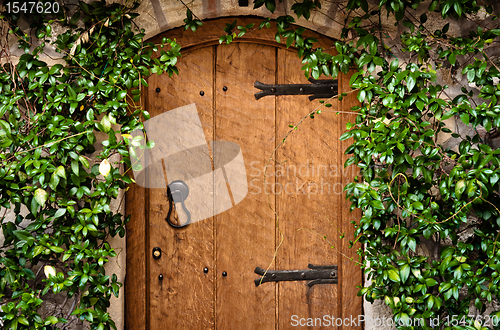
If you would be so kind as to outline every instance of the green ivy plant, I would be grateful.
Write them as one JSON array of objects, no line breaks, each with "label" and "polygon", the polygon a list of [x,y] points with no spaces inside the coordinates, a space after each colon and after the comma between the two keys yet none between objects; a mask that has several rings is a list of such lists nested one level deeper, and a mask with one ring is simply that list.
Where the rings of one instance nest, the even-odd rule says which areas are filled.
[{"label": "green ivy plant", "polygon": [[[107,312],[112,294],[118,296],[120,285],[116,276],[105,274],[104,264],[118,253],[108,245],[108,239],[116,235],[123,237],[128,219],[109,206],[132,179],[120,170],[120,162],[131,168],[128,146],[131,131],[142,128],[142,120],[150,117],[139,105],[142,86],[147,86],[146,77],[154,73],[178,73],[175,65],[180,54],[180,46],[173,40],[166,39],[159,45],[143,42],[144,32],[135,25],[137,3],[124,6],[102,2],[82,3],[75,7],[62,7],[58,14],[32,15],[30,28],[36,35],[31,37],[18,26],[19,14],[3,13],[2,23],[9,24],[11,36],[18,38],[20,49],[24,52],[15,64],[9,56],[0,69],[0,205],[15,214],[15,222],[6,221],[4,212],[1,224],[5,240],[1,248],[0,263],[0,319],[4,329],[59,329],[67,326],[69,318],[87,321],[91,329],[106,329],[117,328]],[[72,301],[72,305],[48,315],[42,315],[40,309],[49,294],[62,294]],[[50,44],[62,55],[60,63],[49,66],[39,58]],[[98,131],[105,136],[101,151],[96,152],[96,135]],[[112,164],[107,160],[116,154],[121,155],[120,161]],[[52,36],[54,26],[62,32]]]},{"label": "green ivy plant", "polygon": [[[352,138],[347,165],[357,165],[362,173],[344,188],[353,206],[362,210],[352,242],[362,242],[366,248],[358,251],[372,284],[360,289],[359,294],[369,301],[381,299],[392,309],[399,329],[479,329],[498,328],[499,310],[478,318],[494,300],[498,302],[500,213],[499,209],[500,153],[491,142],[500,124],[499,86],[496,81],[500,76],[498,59],[491,55],[500,35],[493,6],[470,0],[434,0],[425,4],[418,0],[381,0],[375,4],[362,0],[352,0],[337,4],[346,17],[341,37],[335,44],[336,56],[316,46],[316,39],[303,36],[304,29],[293,24],[300,18],[309,19],[313,11],[321,12],[321,1],[303,0],[292,4],[293,15],[276,17],[276,40],[296,49],[303,62],[304,73],[317,79],[322,75],[333,77],[355,70],[350,82],[361,104],[354,109],[358,115],[341,139]],[[106,312],[111,294],[117,294],[120,285],[114,276],[106,275],[102,266],[115,254],[107,242],[108,236],[123,235],[126,218],[110,209],[110,203],[131,179],[107,159],[120,153],[122,162],[130,167],[129,138],[133,130],[142,128],[141,119],[148,119],[148,114],[132,103],[140,101],[141,86],[147,86],[146,76],[155,73],[177,73],[175,65],[181,49],[174,41],[166,39],[161,45],[143,43],[143,33],[133,24],[135,4],[130,7],[100,2],[89,4],[81,2],[75,12],[65,8],[58,16],[34,15],[32,24],[36,38],[31,38],[17,26],[18,15],[3,15],[25,53],[17,63],[5,63],[0,74],[0,204],[14,209],[16,221],[2,223],[5,241],[2,247],[0,271],[1,306],[0,317],[6,329],[53,329],[64,325],[69,315],[40,316],[40,307],[48,293],[65,294],[76,302],[69,313],[89,322],[92,329],[110,329],[115,325]],[[460,95],[448,96],[448,87],[437,83],[437,70],[443,68],[462,73],[479,92],[465,84]],[[477,13],[490,17],[465,35],[454,35],[449,30],[449,21],[464,20]],[[228,43],[256,28],[270,28],[270,20],[266,19],[257,27],[228,24],[221,33],[220,43]],[[403,31],[398,45],[385,45],[382,15],[387,13]],[[48,42],[64,55],[64,63],[50,66],[38,59]],[[452,117],[472,127],[471,134],[453,133],[444,123]],[[97,157],[102,162],[91,166],[90,154],[94,153],[98,130],[109,135]],[[432,31],[426,14],[415,17],[415,13],[423,8],[426,13],[438,13],[443,17],[443,27]],[[457,139],[458,149],[446,148],[437,142],[437,135],[450,132]],[[204,23],[188,10],[184,28],[194,31]],[[265,6],[272,13],[276,8],[276,0],[255,0],[254,8]],[[424,319],[423,325],[404,325],[410,319]],[[52,37],[52,28],[57,25],[66,31]],[[397,49],[407,60],[393,58]]]},{"label": "green ivy plant", "polygon": [[[357,114],[355,121],[349,124],[340,140],[353,139],[346,151],[351,156],[344,165],[358,165],[361,173],[344,188],[352,209],[361,208],[363,217],[353,223],[356,229],[350,243],[360,242],[366,247],[358,251],[371,284],[360,288],[359,295],[371,302],[381,298],[393,311],[395,325],[400,329],[500,329],[500,310],[496,309],[500,293],[500,151],[492,142],[499,132],[500,120],[500,62],[493,51],[500,41],[500,25],[495,21],[498,14],[489,3],[482,4],[474,0],[434,0],[425,4],[420,0],[382,0],[371,3],[365,0],[350,0],[337,6],[345,15],[341,37],[335,44],[337,55],[331,55],[315,45],[316,39],[302,37],[304,29],[293,24],[299,18],[309,19],[313,11],[321,12],[320,1],[303,0],[295,2],[291,8],[294,14],[276,17],[276,40],[296,49],[303,62],[305,75],[317,79],[322,75],[334,77],[353,71],[350,83],[361,105],[352,108]],[[449,86],[439,85],[437,69],[449,68],[452,73],[460,72],[469,82],[461,87],[461,92],[450,97]],[[384,43],[386,33],[382,24],[382,14],[389,16],[401,30],[400,43],[389,45]],[[450,23],[470,21],[475,14],[487,17],[482,21],[476,21],[473,29],[462,35],[449,31]],[[452,117],[471,128],[469,134],[454,132],[444,122]],[[431,13],[439,13],[443,20],[440,29],[431,28],[426,15]],[[438,134],[451,134],[458,148],[446,147],[438,142]],[[276,8],[276,0],[254,0],[254,8],[265,6],[272,13]],[[270,27],[270,19],[265,19],[258,28]],[[235,22],[224,30],[228,36],[236,26]],[[397,51],[403,55],[401,61],[392,54]],[[291,125],[291,133],[299,125]]]}]

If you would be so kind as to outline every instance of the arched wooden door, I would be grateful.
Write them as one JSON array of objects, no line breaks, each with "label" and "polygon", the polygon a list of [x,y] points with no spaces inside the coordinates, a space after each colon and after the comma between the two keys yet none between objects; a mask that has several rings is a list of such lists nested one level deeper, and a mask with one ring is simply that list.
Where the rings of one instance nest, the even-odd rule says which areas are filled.
[{"label": "arched wooden door", "polygon": [[[332,107],[305,121],[276,152],[277,160],[284,163],[268,167],[268,177],[264,184],[263,171],[275,148],[293,125],[320,104],[303,95],[269,96],[256,100],[254,84],[257,80],[266,84],[308,84],[296,52],[284,48],[273,41],[275,31],[265,29],[229,45],[218,45],[217,38],[223,26],[235,19],[220,19],[207,23],[196,33],[173,30],[159,37],[176,38],[183,46],[183,55],[178,64],[179,76],[153,75],[148,80],[149,87],[145,94],[145,104],[152,118],[170,110],[195,103],[207,142],[221,140],[235,142],[241,147],[247,176],[248,192],[245,198],[229,210],[179,229],[172,228],[165,221],[169,206],[166,189],[143,188],[133,184],[126,196],[127,213],[133,215],[127,230],[126,327],[131,330],[146,329],[290,329],[296,326],[314,329],[361,329],[361,298],[356,295],[362,276],[358,266],[340,253],[358,260],[354,249],[348,249],[348,239],[340,239],[341,234],[352,237],[352,214],[341,190],[354,174],[343,169],[345,143],[338,140],[349,118],[335,111],[348,111],[356,101],[355,93],[350,94],[342,101],[332,100]],[[254,285],[256,267],[274,270],[306,270],[309,263],[316,265],[338,265],[338,283],[307,286],[308,281],[283,281]],[[339,93],[349,91],[348,77],[340,75],[339,80]],[[333,40],[308,32],[319,40],[323,47],[331,48]],[[155,259],[152,252],[156,247],[162,250],[161,258]],[[244,25],[256,20],[240,18]]]}]

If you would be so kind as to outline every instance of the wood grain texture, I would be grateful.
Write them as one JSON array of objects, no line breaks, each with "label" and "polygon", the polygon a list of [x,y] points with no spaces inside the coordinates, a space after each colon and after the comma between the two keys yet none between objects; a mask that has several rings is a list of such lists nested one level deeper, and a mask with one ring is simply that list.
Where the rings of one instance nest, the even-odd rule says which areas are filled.
[{"label": "wood grain texture", "polygon": [[[217,48],[216,84],[216,115],[215,130],[216,140],[232,141],[238,143],[242,150],[249,182],[249,191],[245,199],[229,210],[216,216],[217,303],[216,308],[216,329],[275,329],[275,283],[269,283],[256,287],[253,281],[259,276],[253,273],[256,266],[266,268],[273,259],[275,239],[274,213],[268,208],[267,197],[263,190],[252,184],[253,172],[253,164],[264,164],[274,148],[275,103],[274,98],[264,98],[256,102],[254,96],[255,90],[252,86],[256,80],[266,83],[273,83],[275,79],[275,48],[261,45],[237,43]],[[224,270],[228,273],[226,277],[221,275]],[[227,86],[227,92],[223,91],[223,86]]]},{"label": "wood grain texture", "polygon": [[[338,252],[329,245],[324,237],[338,248],[339,231],[342,227],[340,210],[341,196],[340,149],[339,138],[340,118],[333,112],[327,112],[324,107],[322,114],[316,114],[314,119],[308,118],[288,137],[286,143],[277,152],[279,163],[274,172],[276,176],[269,178],[276,181],[276,187],[282,191],[275,191],[279,224],[284,236],[284,241],[278,252],[277,264],[280,270],[306,269],[309,263],[316,265],[337,265],[340,260]],[[287,329],[291,327],[292,315],[296,315],[300,318],[321,318],[325,315],[340,316],[340,307],[338,303],[340,287],[335,284],[316,285],[308,288],[305,281],[279,282],[279,328]],[[318,101],[309,101],[308,96],[282,96],[277,98],[277,142],[281,141],[290,129],[289,125],[294,125],[319,105]],[[278,84],[287,84],[308,83],[301,69],[301,61],[294,52],[278,49]],[[323,327],[319,327],[319,321],[314,329],[324,328],[336,329],[322,320]],[[334,99],[329,101],[335,110],[338,101]]]},{"label": "wood grain texture", "polygon": [[125,318],[126,329],[130,329],[145,330],[147,317],[147,290],[146,286],[147,282],[146,277],[146,217],[145,213],[146,209],[146,189],[135,184],[131,184],[126,194],[125,215],[131,215],[131,219],[126,226],[126,244],[127,248],[126,261],[125,293],[126,298],[125,307]]},{"label": "wood grain texture", "polygon": [[[357,286],[362,284],[362,272],[360,266],[356,264],[359,260],[359,256],[355,252],[363,246],[359,243],[355,244],[354,247],[349,249],[349,240],[354,241],[354,234],[355,228],[350,222],[354,219],[358,224],[361,217],[360,209],[355,209],[351,214],[350,209],[350,201],[345,200],[345,191],[342,196],[342,225],[345,238],[342,242],[342,249],[346,255],[354,259],[342,258],[341,269],[341,273],[342,277],[339,283],[342,287],[342,313],[343,317],[356,319],[358,316],[363,314],[362,307],[362,297],[357,296],[358,289]],[[350,87],[349,80],[354,72],[352,71],[345,75],[339,75],[339,93],[348,93],[340,103],[340,111],[350,112],[351,107],[358,105],[357,96],[357,91],[352,91]],[[343,187],[351,182],[358,171],[356,166],[352,165],[344,169],[343,182]],[[341,114],[342,121],[342,125],[340,129],[341,134],[346,131],[346,123],[355,121],[356,114],[353,111],[353,115],[347,114]],[[350,156],[343,153],[351,143],[352,145],[352,139],[341,141],[342,155],[342,165]],[[364,329],[364,324],[357,324],[349,329]]]},{"label": "wood grain texture", "polygon": [[[214,285],[213,218],[197,222],[181,229],[175,229],[169,226],[165,220],[169,207],[166,189],[149,189],[150,193],[148,209],[149,218],[148,269],[150,288],[149,287],[150,329],[212,329],[214,325]],[[212,94],[213,72],[213,47],[208,47],[183,55],[178,64],[181,75],[170,78],[166,75],[153,75],[148,79],[149,87],[148,91],[149,109],[152,118],[165,112],[195,102],[207,141],[213,139],[213,99]],[[155,261],[150,253],[154,247],[160,247],[163,252],[161,259]],[[206,267],[210,270],[207,274],[202,270]],[[159,280],[159,275],[163,275],[163,281]],[[156,87],[160,87],[160,92],[156,92]],[[200,96],[200,91],[204,91],[204,95]]]}]

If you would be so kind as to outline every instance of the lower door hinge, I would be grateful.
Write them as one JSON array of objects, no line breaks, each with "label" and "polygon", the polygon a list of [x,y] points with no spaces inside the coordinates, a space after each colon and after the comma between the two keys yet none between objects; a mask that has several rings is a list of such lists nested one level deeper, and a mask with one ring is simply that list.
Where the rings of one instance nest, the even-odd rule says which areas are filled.
[{"label": "lower door hinge", "polygon": [[320,80],[316,80],[312,78],[308,78],[311,84],[281,84],[277,85],[271,84],[264,84],[258,81],[255,82],[254,86],[262,91],[256,93],[255,96],[256,100],[268,95],[310,95],[309,98],[311,100],[319,98],[329,98],[338,94],[338,81],[332,79]]},{"label": "lower door hinge", "polygon": [[338,283],[338,269],[337,265],[317,266],[319,265],[308,264],[309,269],[303,270],[270,270],[266,271],[260,267],[256,267],[255,273],[262,276],[254,281],[256,286],[258,286],[263,283],[269,282],[309,280],[307,284],[310,287],[316,284],[334,284]]}]

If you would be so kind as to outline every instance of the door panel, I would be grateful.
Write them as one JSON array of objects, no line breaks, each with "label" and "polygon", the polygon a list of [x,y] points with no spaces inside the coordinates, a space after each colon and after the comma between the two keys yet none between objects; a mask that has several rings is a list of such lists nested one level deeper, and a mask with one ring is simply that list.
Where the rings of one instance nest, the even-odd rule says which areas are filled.
[{"label": "door panel", "polygon": [[[227,211],[179,229],[171,228],[165,220],[169,207],[167,190],[135,187],[127,195],[127,212],[136,216],[131,222],[130,236],[145,243],[133,242],[132,247],[146,250],[144,269],[133,269],[129,272],[138,279],[145,279],[145,293],[137,292],[133,301],[146,300],[137,307],[145,311],[145,316],[133,319],[131,329],[291,329],[293,319],[322,318],[326,315],[342,318],[361,315],[361,299],[356,296],[356,286],[361,283],[361,271],[350,258],[357,260],[355,251],[348,249],[348,241],[339,238],[342,233],[353,234],[351,221],[356,214],[351,214],[341,189],[354,174],[343,170],[347,141],[340,142],[339,138],[350,116],[336,115],[337,111],[347,110],[356,103],[355,93],[350,93],[342,102],[331,100],[332,107],[323,109],[314,119],[307,118],[276,152],[276,165],[272,157],[275,149],[293,125],[320,103],[302,95],[255,98],[254,83],[283,84],[309,83],[301,70],[302,63],[295,52],[268,45],[244,42],[192,49],[178,60],[179,76],[157,75],[149,76],[145,107],[153,117],[193,102],[196,106],[208,147],[211,141],[230,141],[238,144],[243,154],[249,190],[245,198]],[[317,265],[338,265],[339,283],[316,285],[309,289],[306,281],[266,283],[255,287],[255,267],[283,270],[306,269],[309,263]],[[322,319],[323,327],[306,327],[313,329],[361,329],[361,326],[328,326]],[[348,76],[339,78],[339,93],[349,91]],[[162,249],[162,257],[156,261],[151,252],[156,246]],[[134,229],[142,229],[145,237],[141,238]],[[127,278],[127,285],[134,285],[133,279]],[[164,164],[156,167],[165,174]],[[217,189],[212,204],[217,205]],[[128,304],[127,310],[139,314]],[[215,164],[218,156],[215,152],[212,159]],[[230,191],[230,186],[218,188]],[[135,251],[131,256],[141,257]],[[267,178],[263,173],[267,166]]]},{"label": "door panel", "polygon": [[[341,259],[341,270],[339,284],[342,289],[343,298],[342,301],[342,315],[348,317],[352,315],[355,318],[363,314],[361,301],[363,299],[357,296],[358,289],[357,286],[361,284],[362,278],[362,271],[358,264],[360,258],[356,253],[357,249],[361,248],[361,244],[357,243],[353,248],[349,248],[349,241],[354,235],[355,228],[350,222],[354,220],[359,220],[361,213],[359,209],[351,212],[350,207],[350,203],[346,199],[345,191],[342,195],[341,213],[342,211],[342,227],[346,237],[350,239],[341,240],[342,252],[347,255]],[[354,71],[350,71],[348,75],[339,75],[339,93],[346,93],[346,95],[340,103],[340,110],[344,112],[342,116],[342,133],[348,122],[355,122],[355,115],[346,113],[350,108],[358,104],[356,92],[352,92],[349,81]],[[353,180],[354,176],[360,173],[355,165],[351,165],[344,170],[342,178],[343,187]],[[347,140],[341,141],[341,150],[345,151],[352,142],[352,138]],[[342,153],[342,165],[350,156]],[[363,329],[359,321],[354,329]]]},{"label": "door panel", "polygon": [[[275,289],[273,285],[256,288],[253,281],[257,276],[253,272],[256,266],[267,265],[273,258],[275,242],[274,214],[270,212],[264,192],[249,184],[249,190],[245,199],[229,210],[216,216],[217,295],[216,322],[218,329],[274,329],[275,319]],[[243,151],[247,176],[251,173],[251,164],[258,162],[260,164],[270,155],[274,148],[275,122],[275,103],[273,98],[265,98],[256,103],[252,86],[256,80],[274,83],[276,73],[275,48],[261,45],[237,43],[217,48],[216,81],[215,87],[216,103],[216,113],[215,130],[216,140],[231,141],[238,143]],[[223,271],[227,271],[227,276],[221,276]]]},{"label": "door panel", "polygon": [[[275,176],[269,178],[276,181],[274,192],[277,200],[277,211],[279,218],[279,227],[283,233],[283,243],[278,252],[278,270],[306,269],[309,263],[316,265],[339,265],[339,256],[323,237],[337,247],[341,223],[340,210],[342,186],[341,167],[339,160],[341,156],[339,136],[341,131],[339,116],[334,113],[338,108],[338,99],[327,101],[332,104],[332,108],[322,108],[322,114],[316,114],[314,119],[307,117],[296,131],[292,133],[277,151],[278,164],[274,171]],[[293,314],[298,318],[321,318],[325,315],[341,316],[339,302],[341,294],[337,284],[316,285],[309,288],[304,281],[279,283],[279,300],[278,304],[279,328],[286,329],[290,328]],[[277,135],[281,140],[290,130],[289,125],[295,125],[320,103],[311,101],[305,96],[281,96],[276,98],[277,108]],[[294,52],[278,49],[279,75],[278,84],[307,84],[308,82],[300,68],[301,61]]]},{"label": "door panel", "polygon": [[[161,259],[155,260],[149,252],[149,282],[150,329],[201,329],[214,328],[214,296],[213,267],[214,263],[213,248],[213,218],[207,219],[196,224],[175,230],[169,226],[165,220],[169,206],[166,189],[148,189],[149,251],[158,246],[163,251]],[[148,109],[152,117],[181,106],[195,102],[204,132],[206,137],[213,137],[213,99],[212,95],[213,73],[213,46],[187,53],[177,65],[181,74],[173,79],[165,75],[152,75],[147,83],[152,87],[148,91]],[[209,269],[209,273],[204,273],[205,266]],[[161,274],[164,280],[158,279]],[[157,86],[161,91],[156,91]],[[201,90],[204,95],[200,95]]]}]

